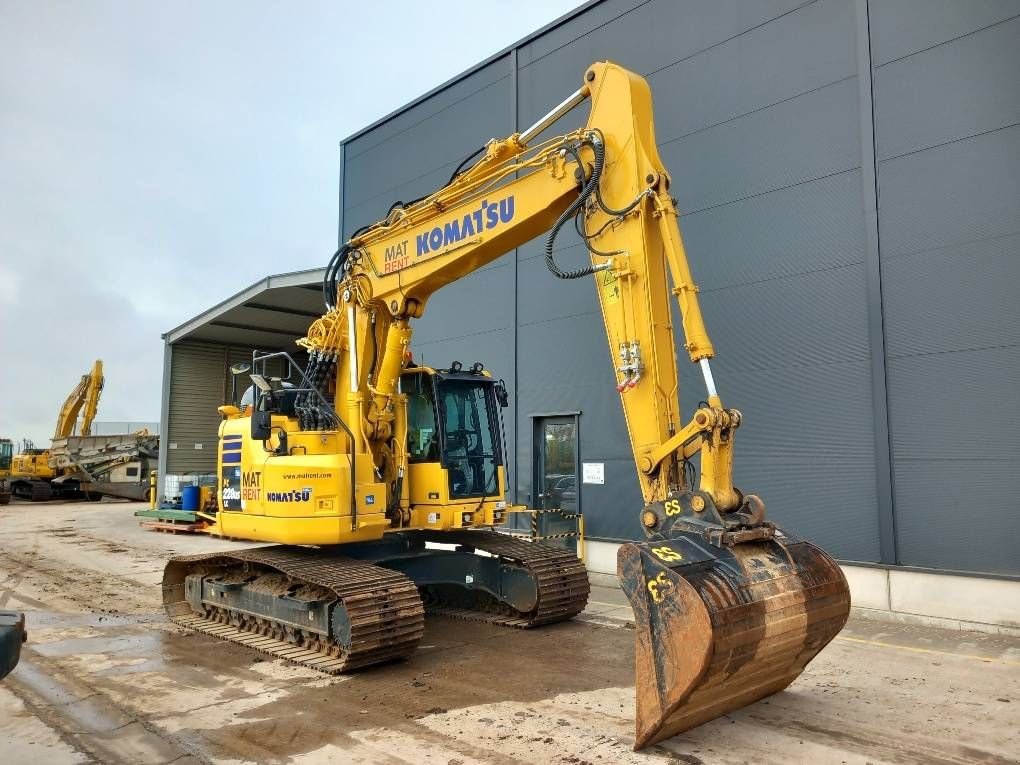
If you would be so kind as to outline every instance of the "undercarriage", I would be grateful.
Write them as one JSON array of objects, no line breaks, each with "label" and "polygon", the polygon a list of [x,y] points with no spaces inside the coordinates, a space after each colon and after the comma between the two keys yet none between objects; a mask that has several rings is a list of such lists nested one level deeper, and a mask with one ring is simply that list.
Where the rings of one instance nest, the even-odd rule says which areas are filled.
[{"label": "undercarriage", "polygon": [[590,588],[584,566],[571,552],[489,531],[452,532],[410,532],[393,534],[378,542],[329,547],[272,546],[235,552],[176,557],[167,564],[163,584],[164,606],[169,617],[178,624],[250,647],[263,653],[332,674],[408,657],[423,636],[425,612],[520,628],[526,628],[568,619],[585,609]]}]

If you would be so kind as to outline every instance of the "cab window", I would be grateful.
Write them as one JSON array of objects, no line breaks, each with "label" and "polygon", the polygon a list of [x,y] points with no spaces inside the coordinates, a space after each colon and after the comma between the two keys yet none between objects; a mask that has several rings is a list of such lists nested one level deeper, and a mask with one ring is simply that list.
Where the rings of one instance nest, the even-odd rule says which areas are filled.
[{"label": "cab window", "polygon": [[497,475],[498,454],[496,434],[494,429],[495,411],[489,386],[473,382],[446,379],[440,383],[440,409],[442,413],[445,439],[444,466],[448,469],[450,498],[492,496],[499,490]]},{"label": "cab window", "polygon": [[410,462],[438,462],[440,458],[435,407],[431,384],[408,386],[412,389],[408,393],[408,453]]}]

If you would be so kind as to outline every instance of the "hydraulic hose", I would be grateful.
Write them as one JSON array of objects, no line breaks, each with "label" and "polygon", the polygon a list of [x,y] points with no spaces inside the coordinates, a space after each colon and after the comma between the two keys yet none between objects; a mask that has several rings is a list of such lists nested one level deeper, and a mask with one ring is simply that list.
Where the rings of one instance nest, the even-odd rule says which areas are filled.
[{"label": "hydraulic hose", "polygon": [[554,261],[553,252],[556,238],[561,228],[579,212],[587,200],[593,194],[598,194],[598,188],[604,165],[605,153],[605,148],[600,136],[592,131],[583,142],[592,147],[595,156],[595,160],[591,176],[584,185],[579,195],[560,216],[552,227],[545,243],[545,259],[548,270],[556,277],[562,279],[576,279],[588,276],[600,269],[593,265],[588,265],[578,269],[567,271],[561,270]]}]

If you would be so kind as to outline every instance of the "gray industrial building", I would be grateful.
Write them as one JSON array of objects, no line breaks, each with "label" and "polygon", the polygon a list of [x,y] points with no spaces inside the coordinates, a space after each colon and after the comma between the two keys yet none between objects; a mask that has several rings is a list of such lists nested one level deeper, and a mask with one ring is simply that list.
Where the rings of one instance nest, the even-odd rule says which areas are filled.
[{"label": "gray industrial building", "polygon": [[[966,572],[1003,581],[1020,577],[1020,516],[1015,501],[1020,464],[1020,30],[1020,1],[986,0],[604,0],[583,7],[341,142],[339,238],[384,215],[395,200],[416,198],[442,185],[465,156],[489,139],[524,129],[576,88],[592,60],[611,59],[648,77],[654,94],[660,152],[673,177],[687,249],[718,358],[713,366],[722,399],[746,416],[737,440],[736,484],[763,497],[773,519],[860,567],[862,594],[869,569],[888,572]],[[481,361],[512,391],[507,429],[517,501],[538,503],[542,450],[549,433],[575,440],[578,499],[590,540],[609,542],[637,538],[640,497],[595,293],[590,280],[563,282],[547,273],[538,239],[440,292],[415,327],[415,353],[429,365]],[[289,349],[321,309],[320,270],[269,277],[166,335],[161,473],[214,472],[218,405],[229,392],[228,366],[256,349]],[[681,399],[688,412],[704,397],[703,382],[684,357]],[[563,236],[556,256],[564,265],[586,261],[579,239]],[[602,467],[603,483],[582,482],[581,463]],[[564,132],[583,122],[585,105],[562,122]]]}]

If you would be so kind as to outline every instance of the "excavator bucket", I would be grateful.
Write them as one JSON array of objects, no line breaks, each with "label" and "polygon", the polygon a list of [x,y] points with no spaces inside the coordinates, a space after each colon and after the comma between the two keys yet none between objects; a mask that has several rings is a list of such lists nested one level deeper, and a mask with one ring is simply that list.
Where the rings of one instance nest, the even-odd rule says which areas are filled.
[{"label": "excavator bucket", "polygon": [[698,534],[672,530],[668,538],[622,545],[618,555],[618,574],[634,610],[636,633],[636,720],[635,749],[641,749],[784,689],[797,678],[811,659],[839,632],[848,617],[850,602],[847,583],[837,563],[820,548],[775,529],[774,538],[716,545]]}]

